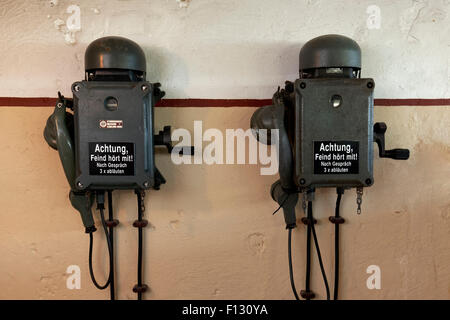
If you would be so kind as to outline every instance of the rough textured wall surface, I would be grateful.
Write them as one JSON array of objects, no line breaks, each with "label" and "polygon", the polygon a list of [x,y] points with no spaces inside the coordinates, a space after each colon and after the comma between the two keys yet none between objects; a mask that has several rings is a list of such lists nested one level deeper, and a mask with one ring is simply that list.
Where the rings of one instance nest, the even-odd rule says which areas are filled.
[{"label": "rough textured wall surface", "polygon": [[[89,0],[0,0],[0,97],[55,97],[58,90],[69,97],[71,84],[84,76],[84,50],[96,38],[109,35],[127,36],[142,45],[147,56],[148,80],[161,82],[168,98],[270,98],[277,86],[297,77],[298,53],[302,45],[311,38],[328,33],[337,33],[352,37],[361,45],[363,57],[363,76],[375,78],[377,98],[442,98],[450,96],[450,2],[446,0],[400,0],[396,1],[254,0]],[[261,176],[257,165],[174,165],[166,153],[157,155],[157,164],[169,182],[158,191],[148,191],[145,204],[151,227],[145,230],[145,280],[152,287],[147,299],[292,299],[287,265],[287,235],[281,214],[270,215],[277,207],[269,195],[269,189],[276,176]],[[376,107],[374,120],[388,123],[387,147],[411,148],[411,159],[405,162],[375,158],[375,185],[365,190],[362,216],[356,216],[355,190],[345,192],[342,203],[342,214],[348,222],[342,226],[341,297],[345,299],[450,298],[450,112],[450,107],[406,107]],[[108,293],[99,291],[91,284],[88,271],[88,237],[84,232],[79,215],[69,204],[68,187],[57,153],[48,147],[42,137],[42,131],[51,108],[16,108],[0,107],[0,299],[108,299]],[[137,215],[135,195],[130,191],[115,192],[114,210],[121,223],[116,232],[118,299],[133,299],[132,287],[136,277],[137,231],[131,226]],[[155,124],[158,129],[167,124],[192,130],[193,120],[203,120],[205,128],[247,128],[254,108],[157,108]],[[333,279],[334,228],[327,220],[333,214],[336,195],[333,190],[319,190],[316,195],[315,214],[318,220],[317,231],[330,283]],[[303,288],[304,279],[305,229],[301,223],[294,232],[294,262],[297,288]],[[101,282],[108,268],[105,239],[101,232],[96,232],[94,247],[95,272]],[[66,268],[70,265],[81,266],[82,290],[68,290]],[[370,264],[381,267],[381,290],[369,290],[366,284]],[[314,255],[312,285],[319,298],[324,298],[324,290],[317,260]],[[73,14],[80,14],[79,29]],[[299,207],[298,218],[304,216]]]},{"label": "rough textured wall surface", "polygon": [[[269,195],[269,189],[276,176],[259,176],[259,165],[174,165],[167,154],[162,153],[157,156],[157,164],[168,180],[161,190],[147,192],[145,203],[151,227],[145,230],[145,281],[152,287],[147,299],[293,299],[289,283],[287,253],[287,234],[281,214],[270,215],[277,207]],[[411,159],[405,162],[374,158],[375,186],[365,189],[361,216],[356,215],[355,190],[344,193],[341,212],[347,222],[341,228],[341,298],[346,299],[450,299],[450,160],[449,139],[450,107],[376,107],[375,120],[388,122],[388,148],[400,146],[411,148]],[[91,284],[88,271],[88,237],[84,232],[79,215],[71,207],[68,200],[68,187],[57,153],[48,147],[42,137],[42,131],[51,108],[15,108],[0,108],[0,178],[0,276],[0,299],[108,299],[108,292],[99,291]],[[115,192],[114,210],[121,223],[116,233],[118,296],[121,300],[136,298],[131,289],[136,279],[137,231],[131,226],[137,215],[135,197],[131,191]],[[204,120],[204,128],[246,128],[254,108],[156,108],[157,129],[168,123],[192,130],[193,120]],[[333,281],[334,228],[327,218],[334,213],[335,190],[318,190],[314,207],[318,222],[317,231],[329,280]],[[294,233],[294,262],[297,287],[302,289],[304,281],[305,227],[300,223]],[[106,246],[102,232],[95,233],[94,261],[97,277],[102,281],[107,269]],[[66,285],[66,267],[78,264],[81,268],[82,290],[67,290]],[[375,264],[381,268],[381,290],[368,290],[366,268]],[[314,254],[312,286],[320,298],[324,298],[324,289],[316,256]],[[297,215],[300,219],[303,215],[300,207]]]},{"label": "rough textured wall surface", "polygon": [[[361,45],[363,56],[363,75],[373,77],[377,83],[376,98],[441,98],[450,95],[450,35],[449,0],[364,0],[358,1],[336,0],[245,0],[193,0],[189,1],[171,0],[61,0],[57,1],[35,0],[0,0],[0,96],[54,96],[58,89],[67,95],[72,82],[83,77],[83,60],[85,47],[94,39],[108,35],[124,35],[140,43],[147,51],[149,80],[163,82],[170,98],[270,98],[274,88],[288,79],[294,80],[298,73],[298,51],[305,42],[322,34],[337,33],[352,37]],[[74,9],[67,10],[74,4],[80,7],[80,31],[70,31],[67,26],[73,24]]]}]

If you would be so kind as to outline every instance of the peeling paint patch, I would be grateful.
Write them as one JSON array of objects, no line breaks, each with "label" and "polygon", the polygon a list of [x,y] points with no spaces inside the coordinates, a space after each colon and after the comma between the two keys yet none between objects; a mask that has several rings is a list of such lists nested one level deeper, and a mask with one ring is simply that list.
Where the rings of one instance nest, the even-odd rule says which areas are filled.
[{"label": "peeling paint patch", "polygon": [[179,5],[180,8],[187,8],[189,5],[191,0],[176,0]]},{"label": "peeling paint patch", "polygon": [[50,0],[49,3],[50,7],[54,7],[58,5],[59,1],[60,0]]},{"label": "peeling paint patch", "polygon": [[51,274],[45,274],[41,275],[39,280],[41,285],[39,295],[39,299],[47,299],[50,297],[55,297],[57,292],[58,292],[59,285],[65,277],[66,275],[64,274],[55,273]]},{"label": "peeling paint patch", "polygon": [[59,18],[53,21],[55,28],[63,34],[66,43],[72,45],[76,43],[76,33],[81,31],[81,20],[80,16],[81,12],[80,7],[76,5],[71,5],[67,8],[66,12],[71,14],[66,21]]},{"label": "peeling paint patch", "polygon": [[64,36],[65,42],[68,44],[75,44],[76,42],[75,33],[73,32],[67,32],[69,33],[65,33]]},{"label": "peeling paint patch", "polygon": [[445,220],[450,220],[450,203],[449,205],[443,208],[441,213],[441,217]]},{"label": "peeling paint patch", "polygon": [[61,31],[62,26],[65,26],[65,22],[61,19],[57,18],[59,19],[54,20],[54,25],[57,30]]},{"label": "peeling paint patch", "polygon": [[178,229],[179,225],[179,220],[173,220],[171,221],[170,222],[170,227],[174,230]]},{"label": "peeling paint patch", "polygon": [[248,245],[250,250],[253,255],[260,256],[264,253],[265,249],[265,238],[264,234],[260,233],[251,233],[247,238]]},{"label": "peeling paint patch", "polygon": [[74,32],[68,30],[64,21],[60,19],[56,19],[54,22],[54,25],[56,29],[62,33],[63,33],[65,42],[68,44],[75,44],[76,42],[75,32]]},{"label": "peeling paint patch", "polygon": [[33,254],[37,254],[38,251],[36,243],[31,243],[30,248],[31,253]]}]

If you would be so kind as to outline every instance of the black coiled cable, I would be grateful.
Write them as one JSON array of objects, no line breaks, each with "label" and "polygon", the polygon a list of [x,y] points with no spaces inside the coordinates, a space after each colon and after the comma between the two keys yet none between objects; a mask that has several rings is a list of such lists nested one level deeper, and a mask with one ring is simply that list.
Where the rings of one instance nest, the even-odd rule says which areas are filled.
[{"label": "black coiled cable", "polygon": [[339,223],[337,223],[337,221],[340,217],[340,204],[342,196],[343,190],[343,189],[338,188],[337,191],[337,195],[335,211],[335,272],[334,291],[334,295],[333,299],[338,301],[338,295],[339,275]]},{"label": "black coiled cable", "polygon": [[[139,227],[138,230],[138,255],[137,276],[137,285],[138,287],[142,287],[142,262],[143,256],[142,251],[143,243],[142,245],[143,239],[143,231],[141,227]],[[141,194],[137,192],[138,208],[138,221],[142,221],[143,216],[142,207],[142,201]],[[142,300],[142,292],[138,290],[137,294],[138,296],[138,300]]]},{"label": "black coiled cable", "polygon": [[[111,254],[109,255],[110,269],[110,274],[111,278],[110,285],[110,300],[115,300],[115,281],[114,260],[114,225],[110,225],[109,230],[109,237],[111,245]],[[107,195],[108,193],[108,204],[109,218],[109,222],[113,223],[114,221],[113,213],[112,192],[111,190],[108,190]]]},{"label": "black coiled cable", "polygon": [[315,230],[313,218],[312,203],[312,201],[308,201],[308,216],[311,217],[309,222],[311,226],[311,229],[318,257],[319,263],[323,278],[326,290],[327,300],[330,300],[330,292],[326,275],[323,264],[319,246],[316,233]]},{"label": "black coiled cable", "polygon": [[311,223],[315,223],[313,221],[312,215],[311,217],[308,212],[307,218],[308,220],[307,229],[306,258],[306,265],[305,286],[305,300],[309,300],[314,297],[314,293],[311,292],[310,286],[311,264]]},{"label": "black coiled cable", "polygon": [[112,277],[112,270],[111,266],[112,256],[112,246],[107,228],[105,219],[104,214],[104,208],[101,206],[99,206],[100,213],[102,226],[106,237],[110,259],[110,267],[108,279],[104,285],[99,285],[95,278],[95,276],[93,270],[92,256],[93,252],[93,232],[89,233],[90,240],[89,245],[89,270],[91,279],[93,283],[98,289],[103,290],[107,288],[110,285]]},{"label": "black coiled cable", "polygon": [[292,243],[292,228],[289,228],[288,231],[288,251],[289,267],[290,281],[292,290],[296,299],[296,300],[300,300],[299,295],[298,297],[297,291],[295,285],[293,272],[292,259],[291,247]]}]

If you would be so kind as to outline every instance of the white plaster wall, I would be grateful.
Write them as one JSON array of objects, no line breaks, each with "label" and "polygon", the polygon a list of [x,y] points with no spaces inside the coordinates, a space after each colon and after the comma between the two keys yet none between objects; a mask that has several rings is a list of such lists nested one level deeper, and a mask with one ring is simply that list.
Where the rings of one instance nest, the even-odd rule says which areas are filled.
[{"label": "white plaster wall", "polygon": [[[446,0],[361,0],[357,1],[339,0],[193,0],[189,1],[171,0],[0,0],[0,96],[55,96],[58,89],[68,95],[71,83],[83,77],[83,60],[85,47],[96,38],[108,35],[123,35],[136,41],[145,49],[148,59],[149,80],[162,82],[168,98],[270,98],[277,85],[297,77],[299,48],[309,39],[326,33],[337,33],[352,37],[359,42],[363,53],[363,76],[373,77],[377,83],[376,98],[440,98],[450,96],[449,78],[450,40],[450,2]],[[65,11],[72,3],[81,7],[81,30],[75,34],[74,45],[65,41],[64,26],[55,27],[55,20],[65,22],[70,15]],[[367,29],[368,16],[367,7],[377,5],[381,11],[381,29]]]}]

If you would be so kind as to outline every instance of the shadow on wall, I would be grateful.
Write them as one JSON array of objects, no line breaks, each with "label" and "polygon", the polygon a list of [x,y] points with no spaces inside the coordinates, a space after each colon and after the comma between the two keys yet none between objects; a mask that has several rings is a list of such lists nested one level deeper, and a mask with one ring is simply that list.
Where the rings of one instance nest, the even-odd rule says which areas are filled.
[{"label": "shadow on wall", "polygon": [[[166,92],[166,96],[178,96],[185,97],[186,95],[183,89],[189,82],[189,71],[183,59],[174,52],[162,47],[147,47],[141,46],[146,55],[147,69],[147,80],[153,83],[160,82],[162,86],[162,90]],[[176,75],[176,79],[174,79],[174,75]]]},{"label": "shadow on wall", "polygon": [[[201,57],[204,53],[209,53],[202,59],[197,59],[187,64],[176,48],[144,47],[147,58],[147,79],[152,82],[161,82],[167,98],[210,98],[219,92],[223,99],[232,99],[247,98],[255,95],[255,90],[263,92],[263,98],[270,98],[278,85],[284,85],[284,81],[298,79],[298,55],[303,43],[294,44],[287,42],[277,42],[272,44],[262,43],[218,43],[214,44],[204,43],[200,47],[190,48],[183,48],[183,54]],[[238,92],[234,91],[236,87],[240,88]],[[192,95],[193,89],[197,91]],[[255,78],[255,73],[260,76]],[[190,80],[195,78],[195,83]]]}]

